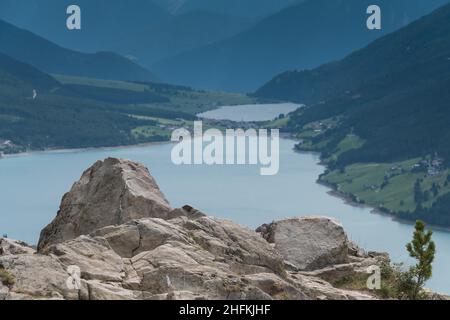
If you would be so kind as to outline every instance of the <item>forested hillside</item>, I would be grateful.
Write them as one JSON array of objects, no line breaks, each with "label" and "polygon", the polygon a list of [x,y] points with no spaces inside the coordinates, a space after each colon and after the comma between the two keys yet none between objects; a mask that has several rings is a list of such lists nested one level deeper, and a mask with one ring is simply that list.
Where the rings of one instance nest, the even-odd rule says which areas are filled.
[{"label": "forested hillside", "polygon": [[427,16],[394,33],[376,41],[365,48],[350,55],[341,61],[331,63],[310,71],[284,73],[276,78],[257,91],[257,96],[309,103],[308,107],[291,115],[287,128],[298,134],[303,142],[298,148],[321,151],[331,170],[321,178],[358,201],[368,202],[411,219],[419,217],[436,224],[450,225],[450,214],[442,209],[449,205],[448,168],[450,161],[450,134],[448,130],[450,123],[450,25],[450,5],[446,5]]},{"label": "forested hillside", "polygon": [[243,96],[194,90],[190,88],[155,83],[114,81],[58,75],[52,77],[31,66],[0,53],[0,153],[12,153],[29,150],[40,150],[56,148],[74,148],[116,146],[155,141],[167,141],[175,128],[190,125],[190,121],[196,119],[196,114],[209,109],[221,101],[225,104],[253,101]]},{"label": "forested hillside", "polygon": [[341,156],[339,162],[395,160],[407,156],[415,156],[436,151],[450,156],[448,143],[449,135],[446,124],[450,124],[450,93],[448,89],[450,78],[450,7],[449,5],[393,34],[376,41],[367,47],[350,55],[342,61],[331,63],[310,71],[286,73],[278,77],[257,91],[258,96],[318,104],[298,113],[293,117],[290,126],[294,128],[310,122],[338,116],[344,118],[337,131],[346,132],[352,129],[371,143],[360,150]]}]

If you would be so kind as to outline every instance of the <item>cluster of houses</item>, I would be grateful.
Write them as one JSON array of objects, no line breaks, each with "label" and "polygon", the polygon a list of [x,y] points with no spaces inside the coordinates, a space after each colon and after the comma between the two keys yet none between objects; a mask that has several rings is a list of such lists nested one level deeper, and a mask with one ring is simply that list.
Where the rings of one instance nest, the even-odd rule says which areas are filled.
[{"label": "cluster of houses", "polygon": [[318,122],[316,122],[311,125],[311,129],[315,132],[314,133],[318,134],[334,128],[335,126],[334,124],[330,123]]},{"label": "cluster of houses", "polygon": [[[384,180],[386,181],[395,176],[408,172],[426,172],[428,176],[437,176],[445,170],[444,165],[444,159],[435,154],[434,156],[423,160],[411,166],[409,170],[397,164],[392,165],[389,170],[385,173]],[[380,191],[378,190],[384,186],[382,185],[373,184],[371,185],[367,185],[363,185],[364,190]]]},{"label": "cluster of houses", "polygon": [[0,138],[0,158],[2,158],[5,152],[14,148],[15,146],[11,140],[7,140],[3,139]]},{"label": "cluster of houses", "polygon": [[[426,172],[428,176],[435,176],[440,174],[444,169],[444,159],[435,154],[435,155],[429,158],[421,160],[421,161],[411,166],[409,172]],[[389,178],[398,174],[404,173],[408,171],[408,170],[399,165],[393,165],[390,169],[386,174],[386,177]]]},{"label": "cluster of houses", "polygon": [[12,141],[8,140],[0,139],[0,159],[3,155],[3,151],[13,146]]},{"label": "cluster of houses", "polygon": [[435,176],[440,174],[443,169],[444,159],[440,158],[436,153],[432,158],[423,160],[416,164],[412,166],[412,170],[417,170],[426,171],[428,176]]},{"label": "cluster of houses", "polygon": [[370,185],[366,184],[364,184],[363,187],[364,190],[379,191],[380,187],[379,185],[375,184]]},{"label": "cluster of houses", "polygon": [[164,124],[158,124],[157,127],[164,130],[173,131],[179,128],[179,126]]},{"label": "cluster of houses", "polygon": [[0,139],[0,149],[2,149],[12,146],[12,141],[10,140],[6,140]]}]

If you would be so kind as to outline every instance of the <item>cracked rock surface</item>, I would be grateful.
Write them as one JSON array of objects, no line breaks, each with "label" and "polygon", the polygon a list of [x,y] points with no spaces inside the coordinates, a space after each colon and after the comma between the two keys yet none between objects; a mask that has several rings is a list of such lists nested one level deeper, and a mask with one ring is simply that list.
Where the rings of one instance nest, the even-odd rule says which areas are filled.
[{"label": "cracked rock surface", "polygon": [[[374,299],[369,293],[334,288],[326,279],[363,272],[366,265],[377,263],[377,259],[368,256],[348,241],[342,226],[332,219],[321,217],[296,218],[274,222],[260,227],[257,232],[232,222],[211,217],[188,206],[173,210],[144,165],[127,160],[110,158],[97,162],[84,172],[81,178],[63,198],[57,217],[42,231],[37,250],[17,241],[0,238],[0,269],[14,279],[13,283],[0,283],[0,299],[68,299],[72,300],[179,299]],[[71,266],[79,267],[80,273],[76,288],[71,285],[74,275],[68,272]]]}]

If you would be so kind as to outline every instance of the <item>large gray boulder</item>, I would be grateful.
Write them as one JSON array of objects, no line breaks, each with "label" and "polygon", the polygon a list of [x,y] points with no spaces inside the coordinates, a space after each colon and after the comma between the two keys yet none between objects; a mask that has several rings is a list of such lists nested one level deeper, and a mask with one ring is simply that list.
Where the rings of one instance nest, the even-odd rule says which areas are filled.
[{"label": "large gray boulder", "polygon": [[[108,159],[98,162],[84,173],[82,177],[64,197],[58,215],[53,222],[42,231],[38,251],[18,241],[0,239],[0,270],[9,280],[0,282],[0,299],[79,299],[83,300],[178,299],[371,299],[372,295],[334,288],[326,278],[350,274],[365,266],[367,256],[358,256],[359,250],[351,250],[353,261],[350,265],[334,266],[347,261],[349,243],[341,225],[334,220],[318,217],[289,219],[262,226],[257,232],[233,222],[211,217],[189,206],[172,210],[147,169],[141,165],[127,160]],[[298,270],[316,270],[310,272]]]},{"label": "large gray boulder", "polygon": [[320,269],[331,265],[340,264],[348,262],[348,248],[349,242],[346,234],[341,224],[333,219],[325,217],[302,217],[283,220],[274,222],[268,225],[263,225],[257,229],[267,241],[274,244],[275,248],[283,257],[287,266],[295,270],[311,270]]},{"label": "large gray boulder", "polygon": [[47,227],[42,230],[38,246],[38,251],[42,251],[47,245],[58,243],[88,234],[100,228],[113,225],[119,225],[135,219],[148,217],[167,218],[171,210],[170,205],[145,166],[131,161],[113,158],[109,158],[103,161],[98,161],[82,175],[81,179],[73,185],[72,189],[64,196],[57,216]]}]

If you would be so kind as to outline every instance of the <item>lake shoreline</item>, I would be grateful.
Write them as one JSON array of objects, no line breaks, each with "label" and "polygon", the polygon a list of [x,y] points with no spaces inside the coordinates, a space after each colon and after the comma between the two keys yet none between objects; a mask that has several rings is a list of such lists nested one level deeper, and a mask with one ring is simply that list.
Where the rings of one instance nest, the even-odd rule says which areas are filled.
[{"label": "lake shoreline", "polygon": [[[165,141],[160,141],[150,142],[128,145],[105,147],[70,148],[66,149],[62,148],[51,149],[31,151],[3,155],[0,159],[16,158],[42,154],[61,154],[78,153],[94,151],[106,151],[123,150],[135,148],[144,148],[159,145],[172,144],[170,140]],[[360,203],[355,201],[348,195],[338,190],[337,187],[332,184],[320,180],[320,175],[315,182],[329,189],[327,192],[330,196],[341,199],[346,204],[353,207],[370,209],[372,214],[376,214],[406,225],[414,226],[415,221],[398,218],[394,213],[382,211],[372,205]],[[321,152],[302,150],[294,146],[294,152],[301,154],[311,154],[317,156],[320,160],[317,164],[324,168],[323,173],[328,167],[321,159]],[[280,138],[297,142],[301,141],[294,137],[291,133],[285,132],[280,132]],[[427,226],[434,230],[450,233],[450,228],[432,224],[427,224]]]},{"label": "lake shoreline", "polygon": [[[373,214],[380,215],[402,224],[413,226],[415,225],[415,221],[406,219],[398,218],[395,213],[386,212],[382,211],[375,207],[367,204],[362,204],[354,201],[347,195],[339,191],[334,187],[324,182],[318,180],[317,183],[331,189],[328,193],[332,196],[338,198],[342,199],[345,203],[353,207],[360,208],[365,208],[370,209]],[[445,232],[450,233],[450,227],[446,227],[427,223],[427,227],[433,230]]]},{"label": "lake shoreline", "polygon": [[5,159],[23,157],[34,155],[45,154],[56,154],[77,153],[95,151],[110,151],[135,148],[152,146],[157,145],[171,144],[172,142],[169,140],[165,141],[160,141],[148,142],[136,144],[126,145],[122,145],[106,147],[97,147],[75,148],[56,148],[54,149],[50,148],[42,150],[32,150],[28,151],[9,154],[3,154],[0,160]]},{"label": "lake shoreline", "polygon": [[[87,151],[83,149],[58,150],[67,154],[58,155],[56,150],[43,151],[23,154],[24,158],[6,160],[4,165],[0,162],[4,172],[2,199],[5,203],[7,211],[0,219],[6,222],[2,227],[11,237],[34,243],[39,232],[57,212],[59,203],[63,194],[79,177],[79,172],[96,161],[111,156],[138,161],[145,164],[160,181],[162,190],[172,199],[172,206],[177,207],[190,203],[201,210],[252,228],[271,220],[310,215],[334,217],[348,229],[351,239],[368,250],[390,252],[393,261],[402,262],[406,259],[404,245],[411,239],[412,229],[410,225],[397,222],[377,214],[371,214],[370,210],[357,208],[329,193],[330,189],[317,184],[317,178],[325,170],[323,165],[318,166],[320,153],[308,151],[294,152],[294,146],[297,140],[283,132],[284,139],[280,139],[281,154],[284,158],[286,168],[271,180],[259,177],[256,171],[236,169],[214,169],[190,167],[183,169],[173,166],[168,158],[172,144],[166,143],[152,143],[139,146],[127,146],[121,151],[103,152]],[[449,233],[435,232],[436,242],[442,252],[436,265],[436,280],[429,286],[436,291],[448,293],[450,286],[445,276],[450,242]],[[211,198],[208,194],[215,195],[222,189],[214,181],[221,181],[230,188],[229,195],[234,202]],[[244,177],[252,188],[246,192],[236,192],[237,187]],[[30,226],[16,228],[10,221],[22,216]],[[192,188],[192,181],[204,173],[202,180],[198,180],[198,188]],[[23,203],[21,194],[30,194],[30,199]],[[101,150],[117,150],[118,148],[106,147]],[[387,233],[378,240],[379,232]],[[387,242],[386,238],[397,240]],[[229,176],[234,172],[236,176]],[[283,203],[277,203],[278,199]]]},{"label": "lake shoreline", "polygon": [[[413,226],[415,225],[415,221],[401,218],[397,217],[394,212],[387,212],[383,211],[376,207],[365,203],[360,203],[352,199],[349,195],[342,192],[334,185],[321,180],[320,181],[320,176],[316,181],[316,183],[330,189],[328,192],[329,195],[343,200],[346,204],[356,208],[363,208],[370,209],[371,213],[383,216],[392,220],[398,222],[402,224]],[[438,225],[426,223],[428,227],[434,230],[450,233],[450,227],[446,227]],[[311,153],[316,155],[321,156],[321,152],[312,152],[301,150],[295,148],[295,151],[299,153]],[[327,165],[321,161],[317,164],[322,166],[325,170],[328,169]],[[292,138],[292,140],[299,141],[298,139]]]},{"label": "lake shoreline", "polygon": [[[160,144],[171,143],[170,139],[165,141],[156,141],[148,142],[126,145],[122,145],[103,147],[62,148],[45,148],[41,150],[30,150],[14,153],[9,153],[7,154],[0,152],[0,160],[10,158],[19,157],[36,154],[57,153],[85,152],[96,150],[100,151],[105,150],[123,149],[137,147],[142,147]],[[222,109],[235,108],[243,106],[250,107],[256,107],[260,105],[255,102],[254,104],[240,105],[238,104],[234,105],[232,104],[220,106],[215,106],[204,112],[197,114],[197,117],[202,121],[214,121],[220,124],[222,122],[228,123],[233,122],[239,124],[240,121],[225,119],[217,119],[205,117],[202,117],[203,114],[218,111]],[[297,109],[305,106],[304,105],[295,103],[285,102],[278,103],[272,102],[267,104],[263,104],[263,106],[274,106],[279,105],[284,106],[288,105],[294,109],[294,105]],[[269,121],[267,120],[253,120],[255,121],[244,120],[243,123],[255,123]]]}]

